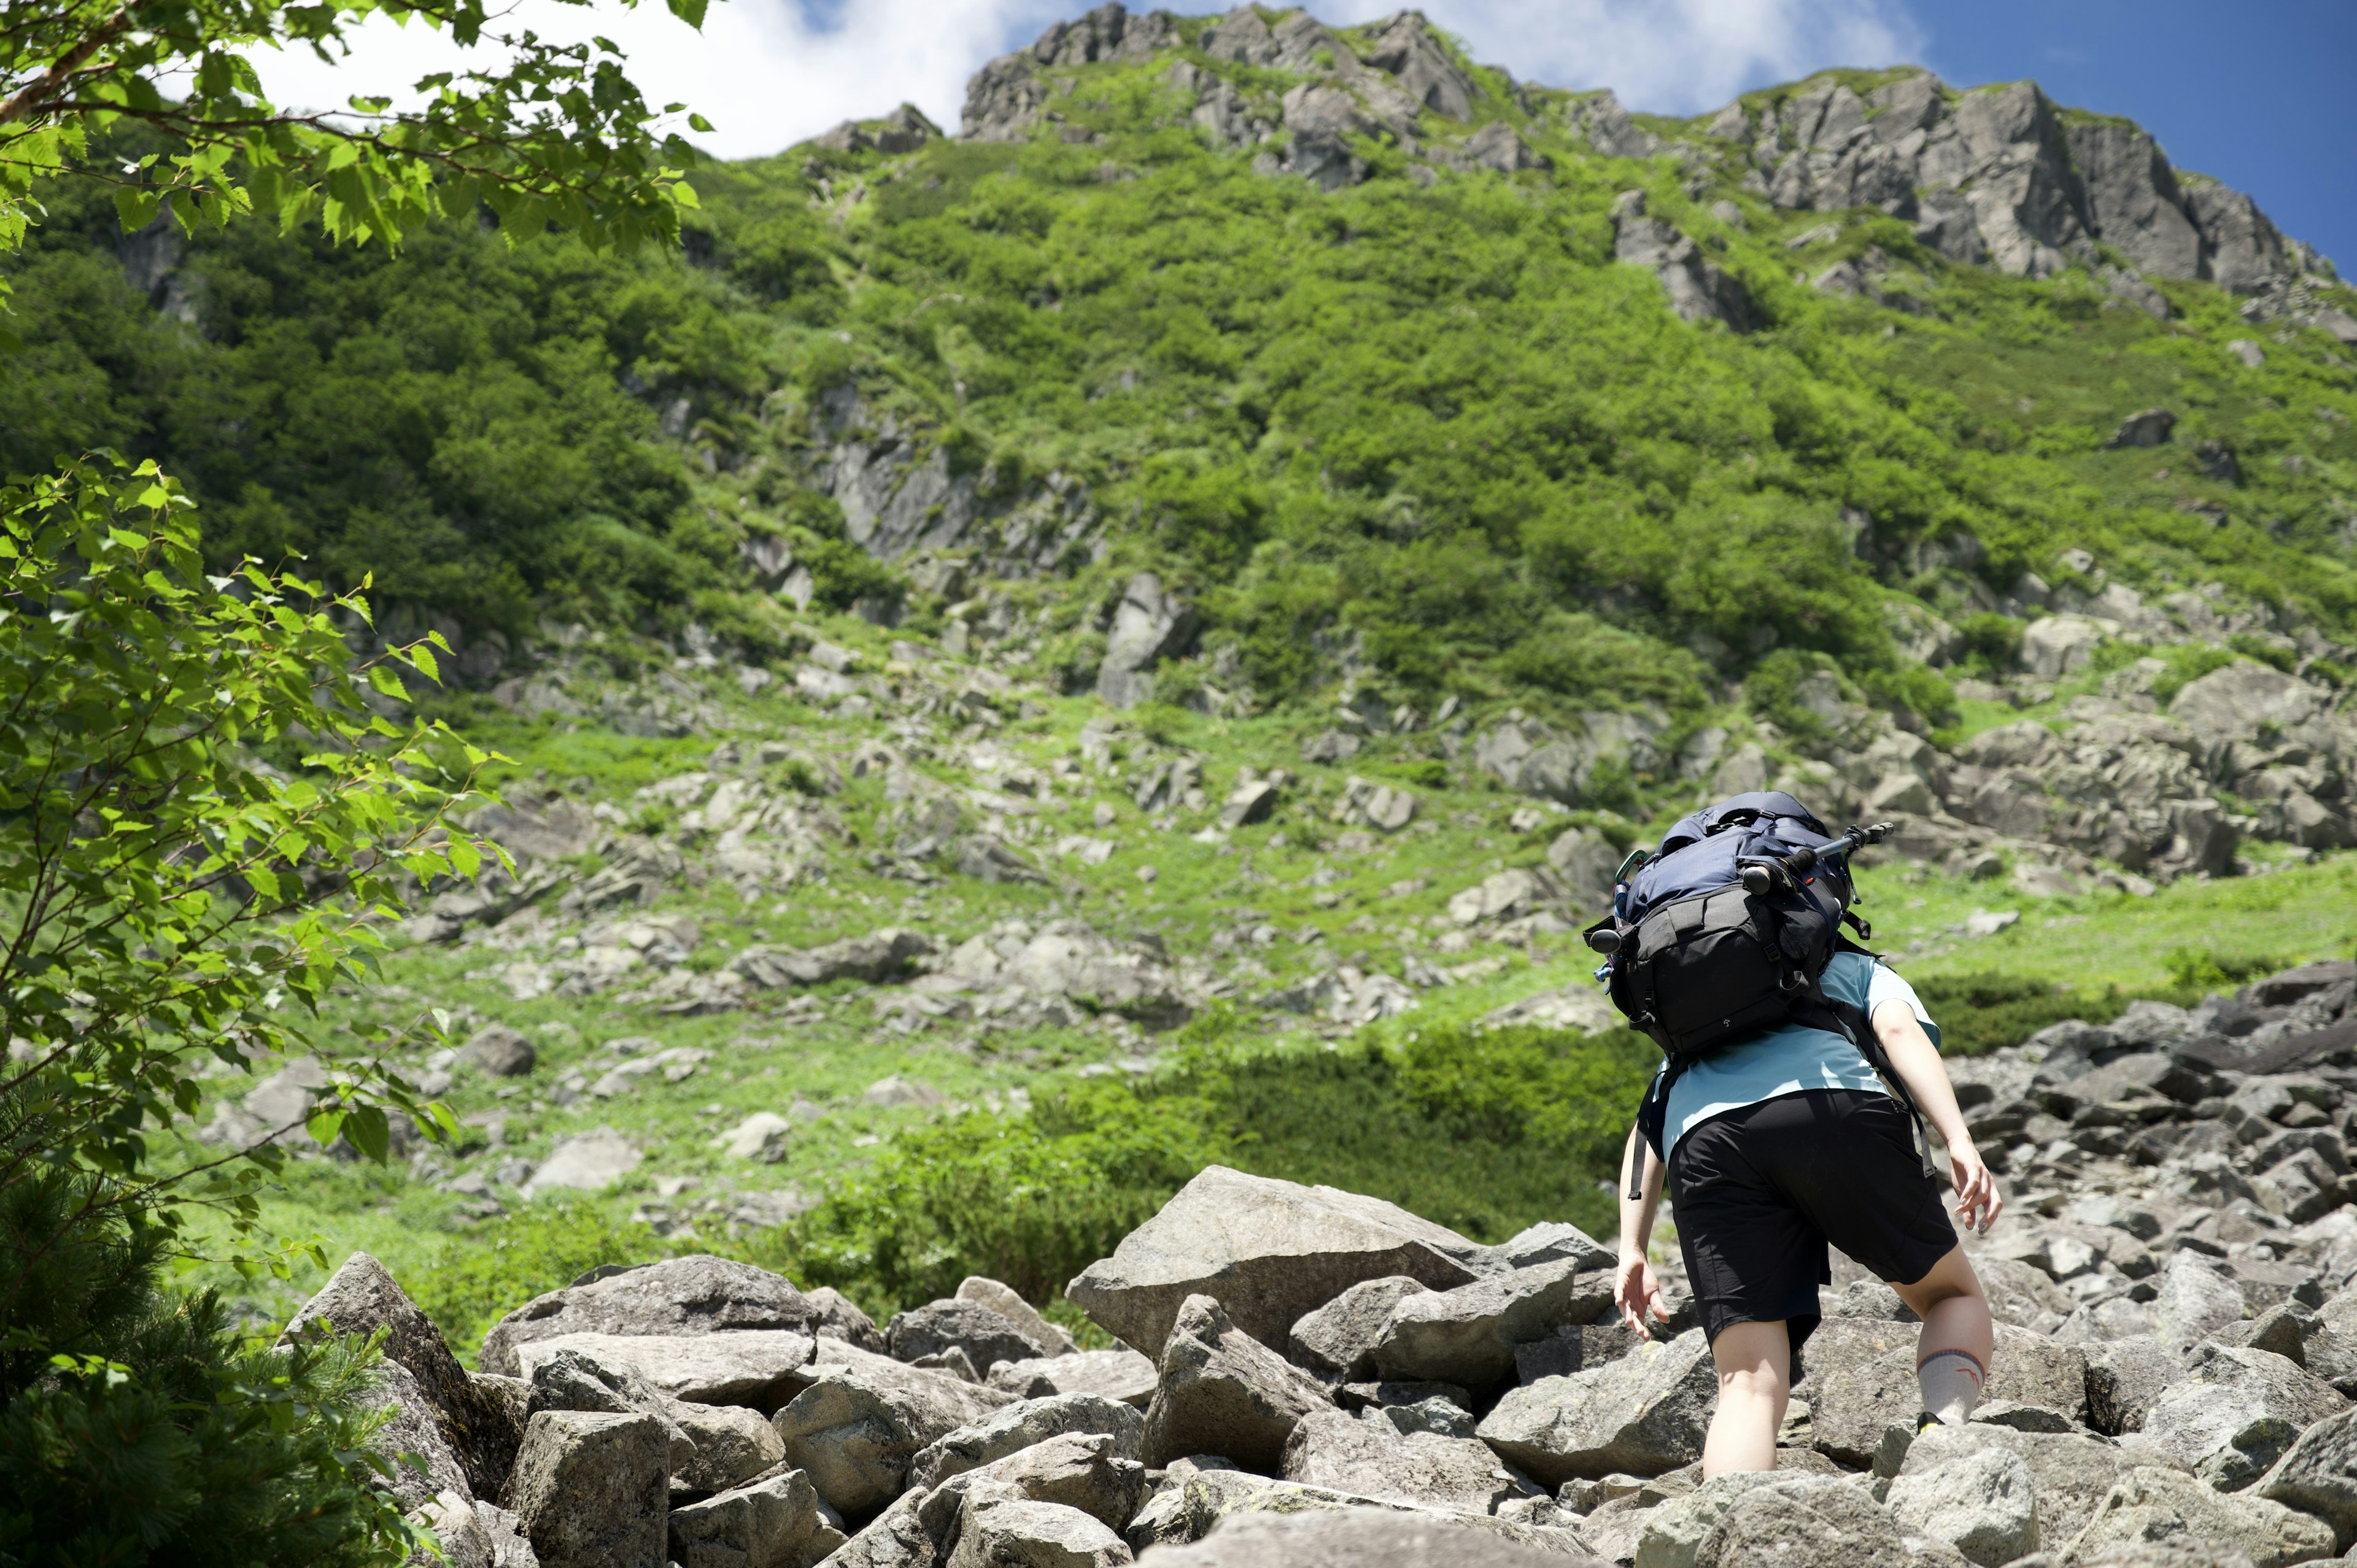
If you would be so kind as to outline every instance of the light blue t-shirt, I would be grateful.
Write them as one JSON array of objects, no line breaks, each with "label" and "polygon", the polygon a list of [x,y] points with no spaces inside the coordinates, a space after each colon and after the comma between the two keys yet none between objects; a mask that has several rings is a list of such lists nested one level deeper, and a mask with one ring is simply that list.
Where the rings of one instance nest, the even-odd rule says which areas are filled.
[{"label": "light blue t-shirt", "polygon": [[[1812,1090],[1839,1089],[1888,1094],[1888,1090],[1856,1045],[1835,1032],[1790,1024],[1768,1031],[1687,1067],[1670,1090],[1664,1122],[1666,1155],[1693,1127],[1723,1113],[1781,1096]],[[1869,955],[1843,951],[1833,955],[1820,983],[1828,998],[1859,1006],[1870,1019],[1879,1005],[1897,999],[1906,1002],[1936,1047],[1941,1035],[1909,983]]]}]

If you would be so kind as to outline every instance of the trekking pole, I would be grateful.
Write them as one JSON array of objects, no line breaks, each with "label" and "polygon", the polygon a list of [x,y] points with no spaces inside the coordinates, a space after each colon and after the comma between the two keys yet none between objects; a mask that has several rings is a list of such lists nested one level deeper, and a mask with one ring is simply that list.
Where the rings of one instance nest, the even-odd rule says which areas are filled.
[{"label": "trekking pole", "polygon": [[1766,894],[1781,879],[1790,886],[1803,879],[1822,860],[1846,858],[1863,846],[1878,843],[1896,830],[1894,824],[1884,822],[1867,827],[1852,825],[1842,836],[1821,847],[1802,847],[1784,856],[1744,865],[1739,876],[1747,890],[1756,895]]}]

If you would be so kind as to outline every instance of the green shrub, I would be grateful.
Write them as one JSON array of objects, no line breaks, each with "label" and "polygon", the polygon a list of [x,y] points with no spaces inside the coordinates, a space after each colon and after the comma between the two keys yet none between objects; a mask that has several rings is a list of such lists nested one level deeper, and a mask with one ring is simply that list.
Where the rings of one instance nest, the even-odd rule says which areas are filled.
[{"label": "green shrub", "polygon": [[2017,661],[2025,628],[2024,623],[1991,611],[1965,617],[1956,625],[1968,656],[1976,657],[1988,671],[2009,670]]},{"label": "green shrub", "polygon": [[2131,999],[2111,986],[2100,993],[2077,992],[2043,981],[1991,971],[1936,977],[1916,983],[1915,989],[1925,1008],[1942,1030],[1942,1051],[1948,1056],[1969,1057],[2018,1044],[2050,1025],[2072,1019],[2103,1025],[2120,1015]]},{"label": "green shrub", "polygon": [[895,1140],[869,1171],[748,1252],[807,1285],[833,1284],[878,1314],[945,1294],[971,1273],[998,1277],[1044,1305],[1209,1163],[1380,1197],[1482,1241],[1497,1241],[1540,1219],[1569,1219],[1598,1234],[1609,1233],[1614,1206],[1605,1190],[1643,1084],[1659,1059],[1652,1045],[1623,1032],[1587,1038],[1546,1030],[1431,1030],[1396,1048],[1365,1038],[1342,1047],[1252,1051],[1186,1042],[1166,1072],[1139,1086],[1090,1082],[1041,1098],[1029,1115],[959,1114]]},{"label": "green shrub", "polygon": [[2287,961],[2274,955],[2222,955],[2208,948],[2181,947],[2172,950],[2164,961],[2173,982],[2179,990],[2198,994],[2235,990],[2255,978],[2290,967]]},{"label": "green shrub", "polygon": [[2233,654],[2227,650],[2206,644],[2183,644],[2170,649],[2161,656],[2168,668],[2154,680],[2152,693],[2157,702],[2165,706],[2189,683],[2235,661]]}]

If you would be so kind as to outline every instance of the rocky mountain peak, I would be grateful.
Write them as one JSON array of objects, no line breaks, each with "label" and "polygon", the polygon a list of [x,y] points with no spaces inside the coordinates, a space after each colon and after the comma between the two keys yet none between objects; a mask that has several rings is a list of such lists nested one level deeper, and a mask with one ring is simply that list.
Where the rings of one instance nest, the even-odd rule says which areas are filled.
[{"label": "rocky mountain peak", "polygon": [[[1093,139],[1052,106],[1086,69],[1171,60],[1164,82],[1193,97],[1189,119],[1219,148],[1251,154],[1257,172],[1301,177],[1331,192],[1371,177],[1351,140],[1365,137],[1410,153],[1409,177],[1430,185],[1442,169],[1512,173],[1545,166],[1544,139],[1562,136],[1587,156],[1674,160],[1690,192],[1745,193],[1787,210],[1879,212],[1911,221],[1918,238],[1951,262],[2038,280],[2082,266],[2126,301],[2164,317],[2170,307],[2152,280],[2206,281],[2255,300],[2251,316],[2316,317],[2295,294],[2303,277],[2335,278],[2330,263],[2280,231],[2248,195],[2174,166],[2152,136],[2130,121],[2060,107],[2032,81],[1957,89],[1921,68],[1829,73],[1750,94],[1694,121],[1639,123],[1613,94],[1512,85],[1501,118],[1470,136],[1463,130],[1489,91],[1453,45],[1417,11],[1404,10],[1361,27],[1336,28],[1298,9],[1272,23],[1249,5],[1204,21],[1107,5],[1047,30],[1030,48],[992,61],[971,80],[962,135],[978,141],[1024,141],[1051,124],[1070,142]],[[1236,65],[1302,78],[1287,91],[1227,69]],[[1745,308],[1701,311],[1741,330]],[[1683,315],[1697,295],[1664,275]]]}]

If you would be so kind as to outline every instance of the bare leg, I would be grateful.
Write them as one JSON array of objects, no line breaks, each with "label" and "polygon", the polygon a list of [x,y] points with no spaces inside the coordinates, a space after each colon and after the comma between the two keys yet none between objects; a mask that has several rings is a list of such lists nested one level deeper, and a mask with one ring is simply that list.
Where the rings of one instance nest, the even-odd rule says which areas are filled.
[{"label": "bare leg", "polygon": [[1893,1286],[1900,1296],[1923,1320],[1917,1355],[1919,1368],[1943,1351],[1957,1350],[1971,1358],[1985,1375],[1993,1351],[1993,1323],[1986,1298],[1960,1246],[1945,1255],[1921,1281]]},{"label": "bare leg", "polygon": [[1774,1470],[1776,1461],[1776,1439],[1785,1413],[1790,1390],[1790,1341],[1784,1322],[1734,1323],[1722,1330],[1710,1345],[1719,1381],[1717,1403],[1702,1457],[1704,1477],[1734,1472]]}]

